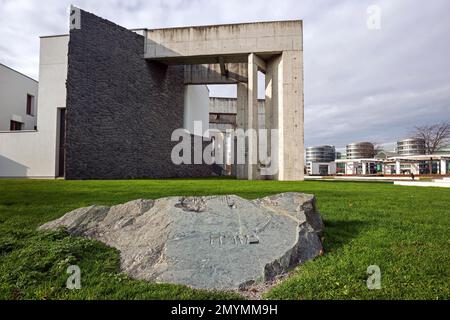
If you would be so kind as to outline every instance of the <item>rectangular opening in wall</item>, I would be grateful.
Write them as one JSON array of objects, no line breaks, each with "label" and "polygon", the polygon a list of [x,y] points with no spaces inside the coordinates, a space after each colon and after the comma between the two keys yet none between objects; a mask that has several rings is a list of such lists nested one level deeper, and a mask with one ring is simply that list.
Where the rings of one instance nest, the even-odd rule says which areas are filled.
[{"label": "rectangular opening in wall", "polygon": [[35,97],[33,95],[27,94],[26,114],[32,116],[34,116],[34,103]]},{"label": "rectangular opening in wall", "polygon": [[236,175],[233,169],[234,159],[232,159],[234,156],[235,150],[231,150],[234,148],[234,141],[232,141],[232,136],[230,130],[232,131],[238,127],[237,122],[238,101],[237,96],[237,84],[222,84],[220,85],[207,85],[210,91],[209,106],[209,128],[215,130],[222,132],[224,136],[223,145],[223,166],[224,174],[229,175]]},{"label": "rectangular opening in wall", "polygon": [[265,93],[266,95],[265,88],[265,82],[266,76],[264,72],[258,71],[258,94],[257,92],[258,100],[258,128],[262,129],[266,128],[265,119]]},{"label": "rectangular opening in wall", "polygon": [[65,147],[66,125],[66,109],[64,108],[58,108],[58,145],[59,143],[58,150],[58,161],[57,176],[60,177],[64,177],[65,175]]},{"label": "rectangular opening in wall", "polygon": [[11,120],[10,123],[10,130],[13,131],[19,131],[23,129],[23,123],[17,121]]}]

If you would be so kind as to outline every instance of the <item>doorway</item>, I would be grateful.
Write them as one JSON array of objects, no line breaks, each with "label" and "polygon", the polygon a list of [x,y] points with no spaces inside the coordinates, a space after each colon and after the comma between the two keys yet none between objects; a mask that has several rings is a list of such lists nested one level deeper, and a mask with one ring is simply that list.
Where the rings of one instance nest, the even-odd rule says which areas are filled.
[{"label": "doorway", "polygon": [[58,161],[58,177],[64,177],[65,175],[65,143],[66,121],[66,109],[64,108],[59,108],[58,111],[58,119],[59,127],[58,125],[59,135],[59,140]]}]

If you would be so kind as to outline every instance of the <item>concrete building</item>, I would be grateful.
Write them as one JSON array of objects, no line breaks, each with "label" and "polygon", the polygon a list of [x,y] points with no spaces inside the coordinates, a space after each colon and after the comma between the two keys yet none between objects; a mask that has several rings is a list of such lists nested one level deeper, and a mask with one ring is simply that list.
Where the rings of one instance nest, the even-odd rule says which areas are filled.
[{"label": "concrete building", "polygon": [[40,81],[38,90],[37,131],[16,133],[10,132],[0,132],[0,177],[57,177],[65,170],[59,168],[60,149],[64,151],[64,144],[60,142],[60,137],[61,117],[64,112],[66,104],[66,91],[65,84],[67,73],[67,55],[69,36],[45,37],[40,39],[40,54],[39,77]]},{"label": "concrete building", "polygon": [[25,131],[36,130],[37,122],[36,118],[37,112],[38,88],[38,82],[35,80],[27,76],[0,63],[0,131]]},{"label": "concrete building", "polygon": [[[209,97],[209,128],[211,129],[218,130],[224,134],[224,154],[223,167],[228,175],[237,175],[238,167],[234,165],[235,161],[234,156],[234,148],[236,143],[235,138],[230,131],[238,128],[237,123],[237,118],[238,102],[237,98],[213,97]],[[258,126],[261,130],[265,128],[265,99],[258,99]]]},{"label": "concrete building", "polygon": [[[236,128],[250,129],[259,127],[257,90],[258,86],[258,71],[266,73],[265,128],[278,129],[279,143],[271,152],[279,168],[277,173],[263,178],[282,180],[303,180],[303,54],[301,21],[272,22],[130,31],[85,11],[73,7],[70,36],[41,37],[40,78],[38,109],[38,132],[14,137],[9,134],[0,134],[0,176],[63,177],[67,179],[106,179],[208,176],[217,171],[201,159],[200,163],[178,165],[171,161],[172,148],[180,142],[171,140],[172,134],[178,128],[189,129],[194,118],[203,121],[209,118],[205,90],[186,86],[213,84],[237,84]],[[240,179],[261,179],[261,169],[258,161],[257,138],[250,136],[245,147],[246,163],[236,171]],[[195,92],[193,102],[189,103],[190,92]]]},{"label": "concrete building", "polygon": [[[212,129],[218,129],[224,131],[227,129],[237,129],[237,108],[238,110],[237,98],[211,97],[209,99],[209,127]],[[264,129],[265,127],[265,99],[258,99],[258,124],[259,128]]]}]

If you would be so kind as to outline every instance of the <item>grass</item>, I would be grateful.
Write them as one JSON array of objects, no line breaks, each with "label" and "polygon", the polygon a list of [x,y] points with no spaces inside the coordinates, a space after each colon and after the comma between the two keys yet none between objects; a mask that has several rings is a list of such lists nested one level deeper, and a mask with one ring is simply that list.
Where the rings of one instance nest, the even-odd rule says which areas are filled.
[{"label": "grass", "polygon": [[[450,299],[450,190],[435,188],[403,187],[385,183],[308,181],[302,182],[240,181],[229,179],[99,181],[30,180],[0,180],[0,299],[229,299],[241,298],[236,293],[198,291],[182,286],[150,283],[134,280],[119,272],[119,256],[117,251],[95,241],[72,237],[64,232],[37,232],[36,228],[43,223],[54,219],[73,209],[94,204],[112,205],[139,198],[155,198],[176,195],[236,194],[250,199],[286,191],[313,193],[317,196],[318,206],[326,224],[324,245],[326,254],[295,269],[289,278],[263,296],[268,299]],[[65,289],[66,269],[71,264],[79,265],[82,271],[82,290]],[[382,274],[380,290],[368,290],[366,284],[368,265],[379,265]]]}]

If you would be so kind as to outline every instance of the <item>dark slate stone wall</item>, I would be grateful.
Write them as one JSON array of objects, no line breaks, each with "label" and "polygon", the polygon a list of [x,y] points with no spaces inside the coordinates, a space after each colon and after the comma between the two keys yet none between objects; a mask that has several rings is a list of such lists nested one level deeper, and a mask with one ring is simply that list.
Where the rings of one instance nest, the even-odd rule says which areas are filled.
[{"label": "dark slate stone wall", "polygon": [[216,167],[204,165],[174,165],[170,158],[172,147],[177,143],[169,141],[173,130],[183,127],[183,115],[184,103],[183,84],[184,66],[167,66],[154,62],[148,62],[143,59],[144,37],[87,12],[81,10],[81,29],[70,31],[67,86],[66,133],[66,162],[65,175],[66,179],[117,179],[140,178],[195,177],[209,176]]}]

